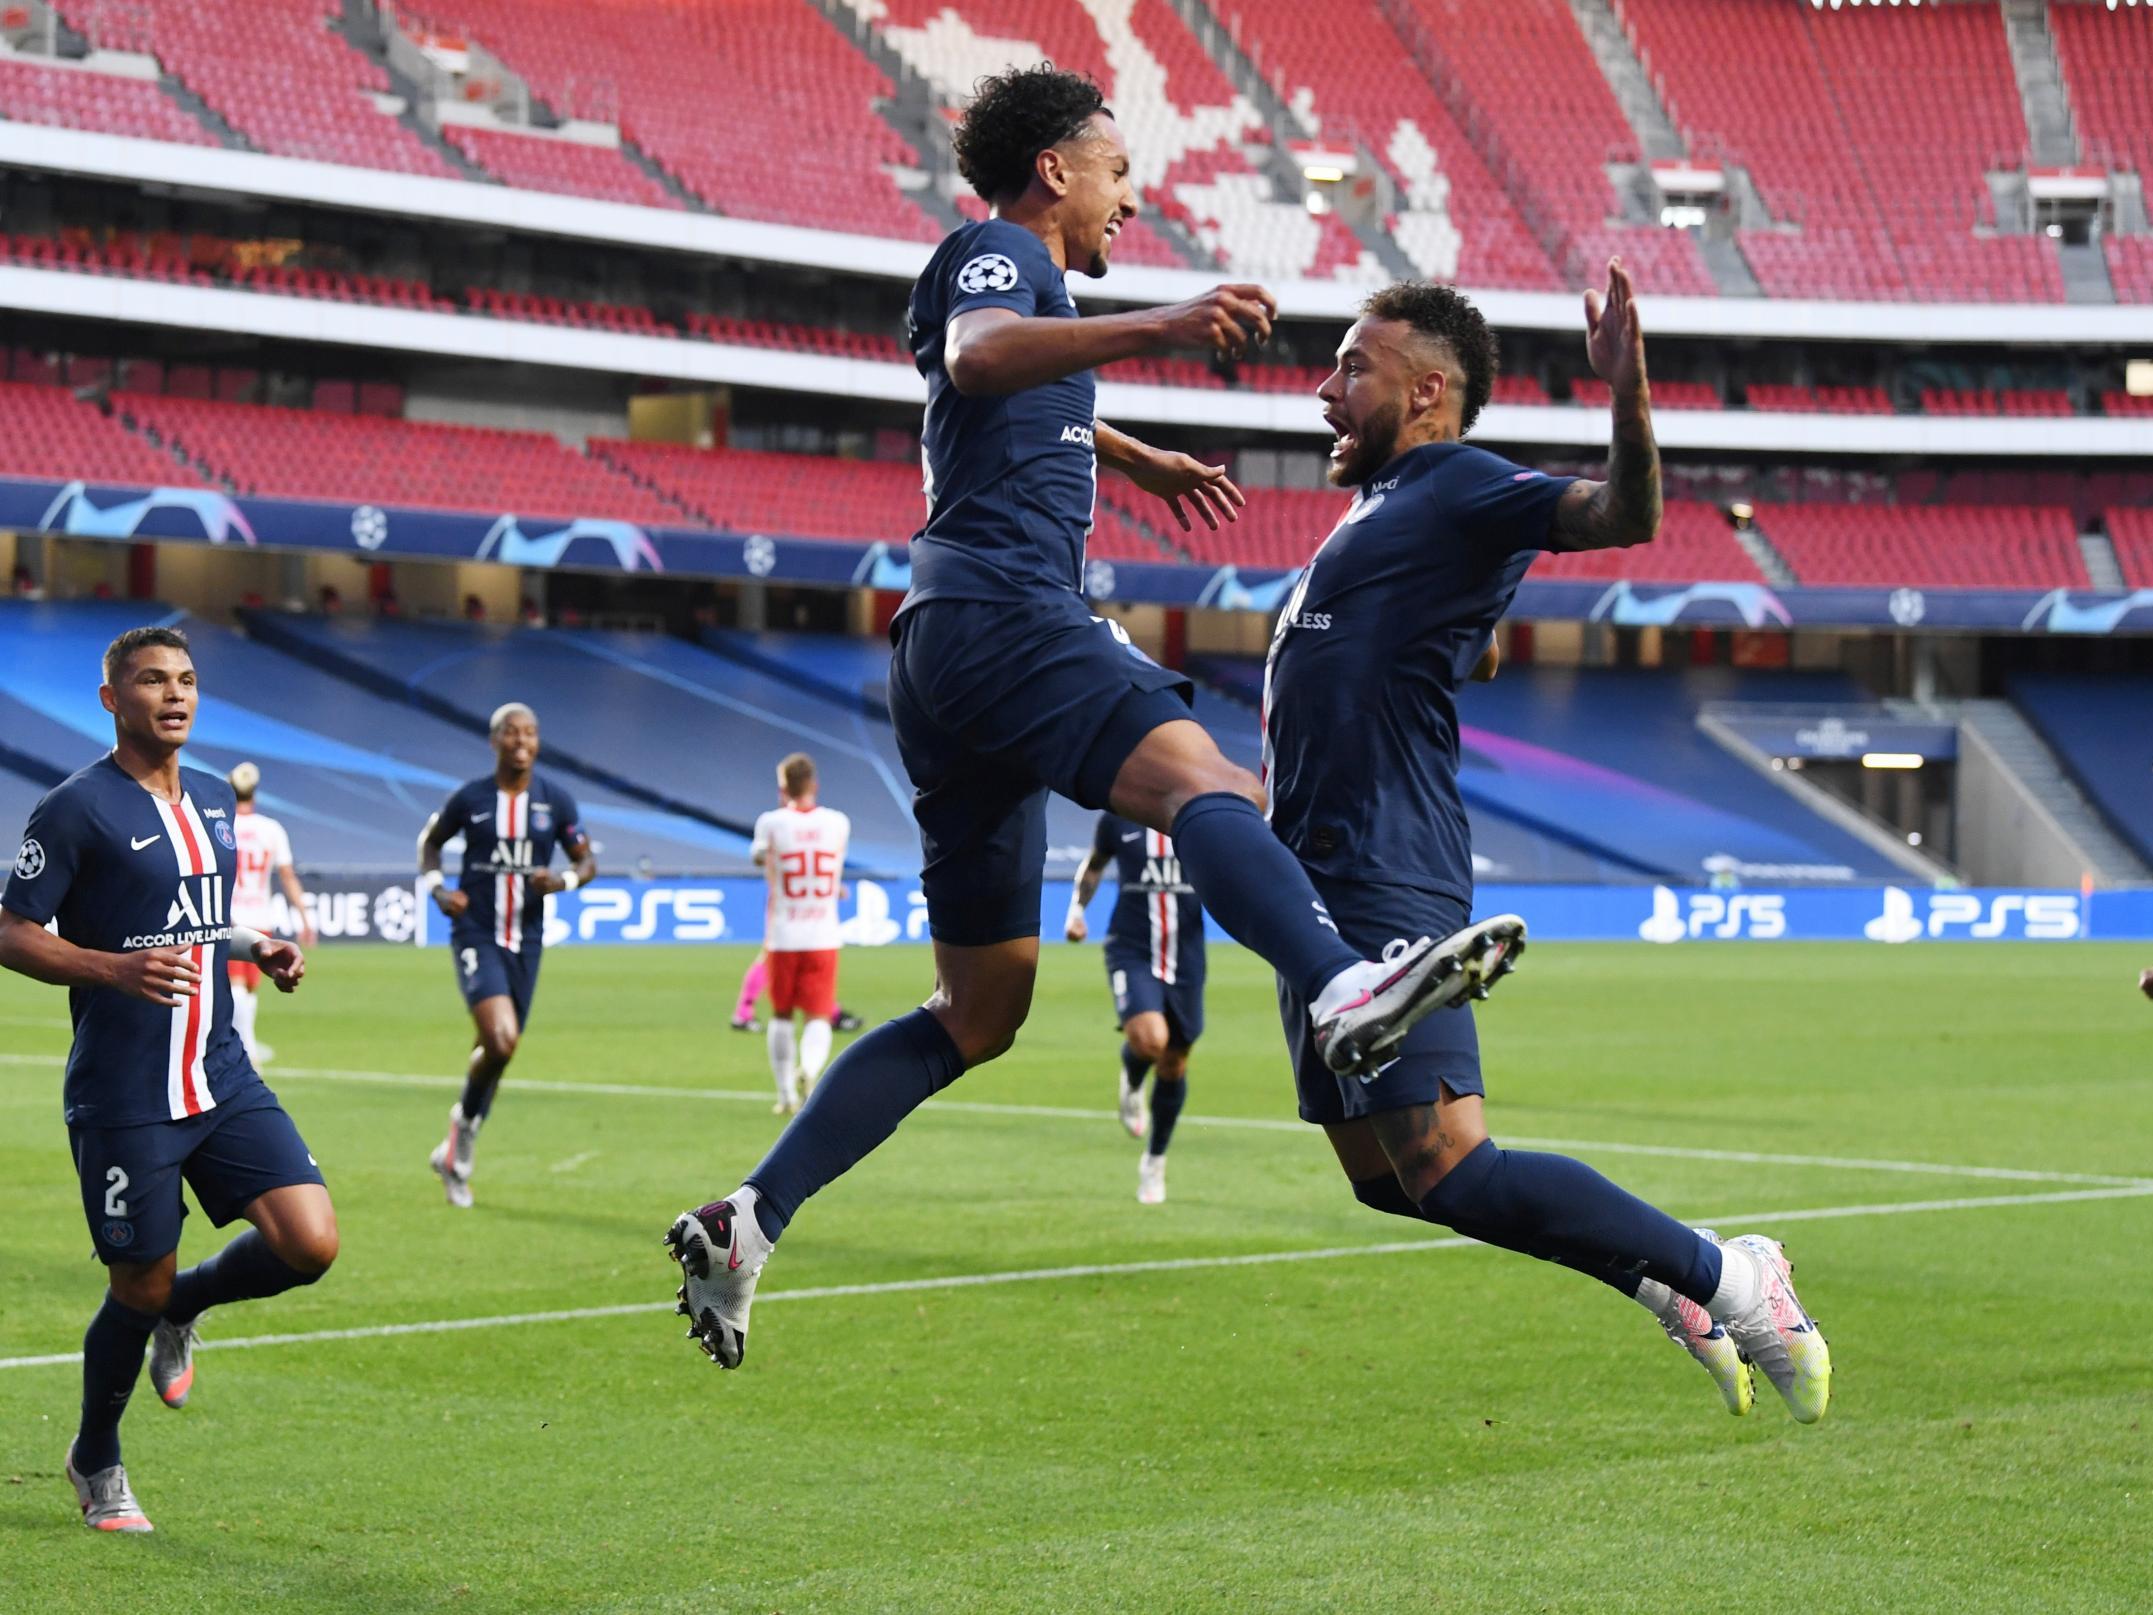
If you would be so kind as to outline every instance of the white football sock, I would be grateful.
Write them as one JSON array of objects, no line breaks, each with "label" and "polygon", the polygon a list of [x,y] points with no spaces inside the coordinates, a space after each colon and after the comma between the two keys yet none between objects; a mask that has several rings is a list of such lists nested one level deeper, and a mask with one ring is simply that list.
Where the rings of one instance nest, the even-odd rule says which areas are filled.
[{"label": "white football sock", "polygon": [[788,1102],[793,1098],[796,1056],[794,1027],[790,1019],[773,1017],[767,1032],[767,1045],[772,1072],[779,1098]]},{"label": "white football sock", "polygon": [[1719,1285],[1706,1307],[1708,1314],[1718,1323],[1737,1317],[1756,1307],[1764,1295],[1765,1277],[1759,1258],[1735,1243],[1721,1244],[1722,1275]]},{"label": "white football sock", "polygon": [[1635,1299],[1648,1310],[1659,1316],[1665,1316],[1674,1302],[1674,1294],[1668,1286],[1661,1282],[1647,1278],[1641,1281]]},{"label": "white football sock", "polygon": [[821,1020],[809,1020],[802,1031],[800,1054],[800,1074],[804,1086],[812,1086],[829,1058],[832,1044],[832,1029],[829,1022]]},{"label": "white football sock", "polygon": [[450,1114],[450,1137],[453,1164],[458,1172],[467,1177],[471,1174],[475,1149],[475,1139],[481,1122],[466,1120],[459,1100],[453,1104]]},{"label": "white football sock", "polygon": [[258,999],[255,992],[235,982],[232,986],[233,1024],[250,1058],[254,1058],[257,1046],[255,1033],[258,1010]]}]

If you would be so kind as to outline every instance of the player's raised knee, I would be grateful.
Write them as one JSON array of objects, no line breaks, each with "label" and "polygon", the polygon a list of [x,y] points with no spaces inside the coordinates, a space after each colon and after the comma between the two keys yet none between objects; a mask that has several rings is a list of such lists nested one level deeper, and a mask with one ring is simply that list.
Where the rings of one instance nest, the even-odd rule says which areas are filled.
[{"label": "player's raised knee", "polygon": [[481,1042],[483,1049],[491,1059],[505,1063],[513,1058],[520,1040],[520,1030],[512,1025],[495,1025],[487,1028],[482,1035]]},{"label": "player's raised knee", "polygon": [[175,1272],[175,1264],[168,1260],[148,1267],[114,1264],[108,1268],[108,1286],[113,1297],[123,1305],[142,1313],[161,1315],[169,1305]]},{"label": "player's raised knee", "polygon": [[277,1255],[287,1266],[311,1279],[320,1277],[332,1266],[340,1251],[340,1234],[332,1216],[318,1221],[311,1221],[289,1233],[281,1243]]}]

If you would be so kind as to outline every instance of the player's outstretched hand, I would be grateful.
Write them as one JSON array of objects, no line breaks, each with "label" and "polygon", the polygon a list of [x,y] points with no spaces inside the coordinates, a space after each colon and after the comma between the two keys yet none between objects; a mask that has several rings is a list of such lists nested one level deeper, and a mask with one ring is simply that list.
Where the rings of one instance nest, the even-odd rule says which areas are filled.
[{"label": "player's outstretched hand", "polygon": [[2142,993],[2150,999],[2153,999],[2153,969],[2147,969],[2141,973],[2139,980],[2139,986]]},{"label": "player's outstretched hand", "polygon": [[1202,349],[1234,360],[1269,339],[1277,312],[1277,301],[1265,288],[1254,284],[1220,285],[1194,299],[1161,310],[1163,325],[1158,346],[1163,349]]},{"label": "player's outstretched hand", "polygon": [[1071,915],[1065,928],[1065,940],[1071,943],[1083,943],[1088,937],[1088,927],[1082,913]]},{"label": "player's outstretched hand", "polygon": [[1631,278],[1618,257],[1609,260],[1607,293],[1588,290],[1584,294],[1588,357],[1593,372],[1608,383],[1619,399],[1641,388],[1645,380],[1644,338]]},{"label": "player's outstretched hand", "polygon": [[444,915],[453,919],[462,916],[468,907],[469,897],[459,889],[444,885],[436,888],[433,893],[433,899],[437,907]]},{"label": "player's outstretched hand", "polygon": [[1221,467],[1210,465],[1188,455],[1174,452],[1154,451],[1148,459],[1124,470],[1137,487],[1165,501],[1183,531],[1193,531],[1193,524],[1184,503],[1214,532],[1222,521],[1235,522],[1246,498]]},{"label": "player's outstretched hand", "polygon": [[256,948],[255,962],[282,993],[289,993],[295,990],[305,973],[305,959],[301,947],[290,941],[265,938]]},{"label": "player's outstretched hand", "polygon": [[200,990],[201,971],[192,963],[191,949],[183,947],[157,947],[118,955],[112,986],[121,992],[169,1007],[178,1007]]}]

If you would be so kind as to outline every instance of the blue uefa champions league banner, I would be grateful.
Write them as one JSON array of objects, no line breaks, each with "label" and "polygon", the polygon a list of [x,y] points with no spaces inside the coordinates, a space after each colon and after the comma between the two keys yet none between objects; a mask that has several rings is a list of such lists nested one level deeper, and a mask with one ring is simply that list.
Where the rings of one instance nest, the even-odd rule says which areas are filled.
[{"label": "blue uefa champions league banner", "polygon": [[[775,534],[645,526],[604,517],[542,517],[527,513],[463,514],[402,507],[233,496],[200,488],[148,488],[0,477],[0,527],[125,542],[144,540],[346,553],[365,558],[490,562],[527,568],[669,573],[798,584],[904,590],[911,580],[905,535],[867,544]],[[1687,585],[1527,581],[1519,587],[1512,613],[1516,617],[1602,621],[1624,626],[1787,628],[1798,626],[1950,629],[2086,635],[2153,632],[2153,588],[2129,591],[1777,588],[1758,582],[1703,582]],[[1272,570],[1094,560],[1085,567],[1085,592],[1095,600],[1270,612],[1281,606],[1295,575]]]},{"label": "blue uefa champions league banner", "polygon": [[[1692,887],[1587,885],[1482,885],[1475,913],[1518,912],[1537,940],[1552,942],[1864,941],[1881,943],[2084,940],[2153,941],[2153,890],[2110,892],[1989,888],[1946,890],[1893,886],[1712,890]],[[583,890],[546,899],[547,945],[761,942],[765,886],[754,877],[601,882]],[[418,903],[410,882],[310,880],[315,919],[326,941],[367,940],[446,945],[447,923],[430,903]],[[842,907],[844,942],[850,947],[879,947],[928,940],[925,903],[916,883],[858,879]],[[1071,886],[1049,881],[1043,896],[1042,936],[1059,940]],[[1096,942],[1114,899],[1110,890],[1096,897],[1087,915]],[[1213,923],[1212,940],[1226,940]]]}]

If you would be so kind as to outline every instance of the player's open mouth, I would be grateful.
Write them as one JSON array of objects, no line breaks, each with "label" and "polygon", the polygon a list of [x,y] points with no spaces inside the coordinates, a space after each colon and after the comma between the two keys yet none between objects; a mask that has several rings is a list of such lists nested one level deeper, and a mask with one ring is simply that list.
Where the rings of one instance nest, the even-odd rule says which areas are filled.
[{"label": "player's open mouth", "polygon": [[1349,453],[1356,440],[1355,435],[1345,423],[1333,416],[1326,414],[1325,421],[1334,433],[1334,444],[1330,457],[1334,460],[1342,458]]}]

